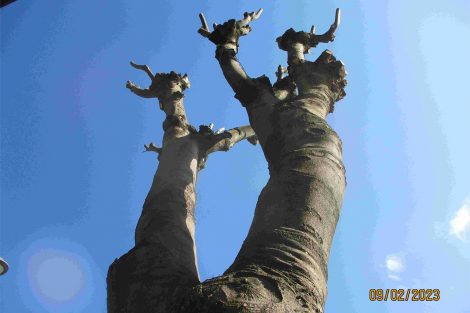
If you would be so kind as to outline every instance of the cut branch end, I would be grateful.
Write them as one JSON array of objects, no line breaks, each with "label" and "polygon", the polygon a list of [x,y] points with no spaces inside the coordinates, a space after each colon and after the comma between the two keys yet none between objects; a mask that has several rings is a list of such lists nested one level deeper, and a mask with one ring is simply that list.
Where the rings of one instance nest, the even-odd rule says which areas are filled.
[{"label": "cut branch end", "polygon": [[205,37],[209,37],[211,33],[211,32],[208,25],[204,15],[205,14],[201,13],[199,15],[200,20],[202,25],[200,29],[199,27],[198,33]]},{"label": "cut branch end", "polygon": [[145,150],[142,152],[154,152],[158,154],[160,154],[162,152],[162,148],[157,147],[153,142],[152,142],[148,144],[144,144],[144,146]]},{"label": "cut branch end", "polygon": [[336,10],[335,18],[335,22],[333,23],[337,26],[336,27],[340,25],[341,15],[341,11],[338,7]]}]

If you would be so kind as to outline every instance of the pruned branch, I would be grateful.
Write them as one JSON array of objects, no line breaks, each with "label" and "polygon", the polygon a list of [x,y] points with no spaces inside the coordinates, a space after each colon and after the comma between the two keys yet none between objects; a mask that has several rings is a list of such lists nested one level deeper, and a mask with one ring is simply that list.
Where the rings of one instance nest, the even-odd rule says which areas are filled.
[{"label": "pruned branch", "polygon": [[317,43],[320,42],[327,43],[333,41],[334,41],[335,36],[334,34],[336,30],[340,23],[341,16],[341,12],[339,8],[337,8],[335,14],[335,20],[333,24],[330,27],[327,32],[323,33],[325,34],[317,35],[313,34],[313,36],[312,40],[316,41]]},{"label": "pruned branch", "polygon": [[263,11],[263,10],[261,7],[256,13],[254,12],[249,12],[251,13],[246,12],[244,13],[244,17],[243,19],[238,21],[239,26],[243,27],[244,26],[248,25],[250,22],[255,20],[259,18],[261,15]]},{"label": "pruned branch", "polygon": [[[200,13],[199,16],[200,20],[202,25],[200,29],[199,27],[198,33],[200,33],[203,37],[207,37],[206,38],[210,36],[211,32],[208,26],[207,22],[203,13]],[[215,24],[214,27],[215,29]]]},{"label": "pruned branch", "polygon": [[288,69],[280,64],[275,72],[277,79],[274,85],[273,84],[273,89],[275,97],[281,101],[285,100],[292,97],[296,95],[296,85],[289,76],[283,76],[288,73]]},{"label": "pruned branch", "polygon": [[141,70],[143,70],[149,76],[152,81],[155,77],[148,65],[143,65],[137,64],[133,61],[130,61],[130,65],[136,69]]},{"label": "pruned branch", "polygon": [[223,132],[218,134],[214,134],[212,138],[210,138],[210,142],[209,146],[207,150],[207,155],[213,152],[222,151],[227,151],[231,149],[235,144],[245,139],[247,139],[250,143],[254,145],[258,143],[254,130],[248,125],[245,126],[237,127]]},{"label": "pruned branch", "polygon": [[339,8],[337,8],[335,14],[335,20],[334,24],[337,26],[339,26],[341,17],[341,12]]},{"label": "pruned branch", "polygon": [[313,35],[316,33],[316,29],[315,25],[312,25],[311,27],[310,34],[314,34]]},{"label": "pruned branch", "polygon": [[221,25],[214,23],[213,24],[214,31],[211,31],[209,27],[206,19],[203,13],[199,13],[199,18],[201,22],[201,26],[198,30],[198,33],[207,38],[213,42],[218,45],[229,44],[238,44],[238,37],[248,34],[251,30],[249,23],[259,18],[263,11],[263,9],[260,9],[256,12],[244,12],[244,18],[238,21],[230,20]]},{"label": "pruned branch", "polygon": [[141,65],[131,61],[131,66],[139,70],[144,70],[151,79],[152,82],[148,89],[143,89],[136,85],[131,81],[127,81],[126,87],[136,94],[142,97],[147,98],[155,97],[161,100],[166,97],[174,93],[181,93],[186,89],[190,87],[189,79],[187,74],[182,75],[178,74],[173,71],[169,73],[158,73],[154,75],[148,65]]},{"label": "pruned branch", "polygon": [[316,36],[316,27],[312,26],[309,32],[300,31],[296,31],[292,28],[288,30],[281,36],[277,38],[279,48],[283,50],[288,52],[291,56],[291,61],[299,60],[303,60],[302,54],[310,53],[310,48],[316,47],[320,42],[325,43],[332,42],[335,38],[335,32],[340,23],[341,12],[339,8],[337,8],[335,16],[335,21],[325,33]]},{"label": "pruned branch", "polygon": [[126,83],[126,88],[130,89],[131,91],[132,92],[137,95],[144,98],[154,98],[158,96],[155,93],[155,92],[148,88],[147,89],[143,89],[138,86],[134,83],[132,81],[128,80]]},{"label": "pruned branch", "polygon": [[144,146],[145,150],[142,152],[154,152],[158,154],[160,154],[162,152],[162,148],[155,146],[156,145],[152,142],[148,143],[150,144],[144,144]]},{"label": "pruned branch", "polygon": [[[133,93],[141,97],[146,98],[155,98],[158,96],[157,95],[153,89],[149,88],[143,89],[131,81],[129,79],[126,84],[126,88],[130,89]],[[134,61],[130,61],[130,65],[136,69],[144,71],[149,77],[153,83],[155,77],[148,65],[146,65],[136,64]]]},{"label": "pruned branch", "polygon": [[[202,36],[207,38],[217,46],[215,56],[219,63],[225,78],[233,90],[236,94],[236,98],[245,105],[252,102],[259,97],[265,84],[258,84],[257,80],[251,78],[246,72],[238,60],[236,56],[238,52],[239,44],[238,44],[240,36],[247,35],[251,30],[249,23],[259,18],[264,10],[260,9],[256,12],[244,13],[244,17],[240,20],[231,19],[220,25],[214,23],[214,29],[212,33],[203,14],[198,14],[202,25],[198,31]],[[267,81],[260,78],[263,83]]]},{"label": "pruned branch", "polygon": [[199,170],[203,169],[208,158],[211,153],[219,151],[228,151],[237,143],[245,139],[255,146],[258,142],[257,137],[250,125],[238,127],[228,130],[221,128],[215,132],[212,130],[214,125],[212,122],[208,125],[200,125],[199,130],[196,134],[201,147],[198,165]]},{"label": "pruned branch", "polygon": [[284,74],[288,72],[286,67],[284,67],[280,65],[279,65],[276,72],[275,72],[277,79],[278,82],[283,78]]}]

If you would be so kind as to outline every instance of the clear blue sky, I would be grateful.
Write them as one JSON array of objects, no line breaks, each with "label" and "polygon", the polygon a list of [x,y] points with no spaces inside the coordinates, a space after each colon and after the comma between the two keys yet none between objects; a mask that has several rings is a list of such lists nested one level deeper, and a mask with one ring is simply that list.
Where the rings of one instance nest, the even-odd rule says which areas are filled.
[{"label": "clear blue sky", "polygon": [[[306,30],[314,23],[319,33],[326,30],[333,21],[335,7],[342,8],[343,18],[334,43],[317,47],[309,58],[328,48],[348,66],[347,97],[339,103],[329,121],[342,137],[348,187],[330,258],[327,312],[389,313],[470,313],[470,188],[469,107],[470,3],[465,0],[439,1],[307,1],[40,1],[19,0],[0,11],[1,34],[0,189],[0,255],[10,263],[10,271],[0,278],[0,312],[105,312],[106,302],[105,276],[110,263],[132,247],[134,228],[157,165],[156,156],[141,153],[146,142],[161,143],[163,115],[155,100],[138,99],[124,87],[128,78],[145,87],[149,82],[144,74],[129,67],[129,60],[149,64],[155,72],[175,71],[189,74],[192,86],[186,93],[186,107],[190,121],[195,125],[211,123],[226,128],[247,124],[247,118],[217,66],[213,45],[197,34],[199,12],[204,11],[210,24],[241,16],[244,11],[265,8],[263,16],[253,24],[253,33],[242,39],[239,58],[252,77],[267,74],[273,82],[277,64],[286,64],[286,54],[277,48],[274,39],[290,27]],[[229,152],[212,155],[198,180],[197,227],[197,249],[202,280],[222,273],[233,260],[247,232],[259,192],[267,179],[267,166],[260,149],[243,142]],[[440,288],[440,302],[369,302],[369,288]]]}]

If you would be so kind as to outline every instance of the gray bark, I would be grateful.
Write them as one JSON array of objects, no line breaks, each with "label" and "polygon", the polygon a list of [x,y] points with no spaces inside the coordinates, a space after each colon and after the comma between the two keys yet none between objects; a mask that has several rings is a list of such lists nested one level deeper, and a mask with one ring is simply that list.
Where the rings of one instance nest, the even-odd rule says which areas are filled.
[{"label": "gray bark", "polygon": [[195,242],[195,228],[194,211],[196,200],[195,188],[198,172],[202,169],[210,153],[229,150],[236,143],[244,139],[250,139],[253,143],[254,132],[250,126],[239,127],[217,134],[208,127],[201,124],[199,132],[189,124],[184,107],[184,90],[190,85],[186,75],[182,76],[175,73],[153,75],[148,67],[131,62],[132,66],[146,72],[153,81],[148,89],[142,89],[129,81],[126,86],[136,95],[146,98],[158,98],[161,110],[165,112],[166,118],[163,124],[164,134],[162,147],[158,148],[154,144],[145,145],[146,151],[153,151],[158,153],[159,164],[150,189],[144,203],[143,210],[137,225],[135,235],[135,247],[111,265],[108,274],[108,312],[144,312],[148,310],[166,312],[163,305],[166,294],[178,286],[191,286],[199,283]]},{"label": "gray bark", "polygon": [[[236,58],[239,37],[250,32],[248,22],[259,18],[260,12],[247,14],[239,21],[231,20],[210,31],[204,17],[200,16],[203,25],[199,32],[216,44],[216,57],[226,79],[247,111],[251,126],[229,131],[225,136],[213,137],[208,141],[195,140],[183,130],[164,131],[168,136],[160,152],[160,163],[136,230],[136,247],[111,265],[108,275],[108,312],[323,312],[327,294],[328,258],[332,240],[340,213],[346,182],[342,156],[341,141],[325,120],[327,114],[333,112],[335,102],[345,96],[345,67],[327,50],[314,62],[306,61],[303,55],[320,42],[332,41],[339,22],[339,12],[329,31],[322,35],[289,30],[278,39],[279,47],[288,52],[288,77],[283,77],[285,70],[278,68],[276,84],[272,85],[267,77],[250,78]],[[233,263],[223,275],[201,283],[198,278],[194,243],[194,228],[195,184],[200,163],[210,152],[224,150],[235,142],[249,136],[254,131],[269,165],[270,178],[259,197],[250,231]],[[171,103],[160,100],[167,115],[184,114],[181,97],[171,97]],[[179,120],[183,125],[187,122],[185,117]]]}]

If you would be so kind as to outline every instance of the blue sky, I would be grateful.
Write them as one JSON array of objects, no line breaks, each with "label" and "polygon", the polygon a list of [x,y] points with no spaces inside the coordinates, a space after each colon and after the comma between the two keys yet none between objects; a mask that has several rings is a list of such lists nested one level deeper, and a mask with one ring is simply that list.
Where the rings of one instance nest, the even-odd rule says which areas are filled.
[{"label": "blue sky", "polygon": [[[274,40],[288,28],[308,30],[313,23],[321,33],[333,22],[335,7],[342,8],[342,20],[335,43],[317,47],[308,58],[313,59],[324,49],[331,49],[346,65],[348,72],[347,95],[328,119],[342,138],[348,185],[330,259],[327,312],[392,313],[423,312],[470,313],[470,188],[469,107],[470,39],[469,1],[426,1],[229,1],[18,1],[0,10],[1,43],[0,96],[0,255],[10,263],[10,271],[0,278],[0,312],[106,312],[105,274],[110,263],[133,246],[133,231],[157,164],[156,156],[141,153],[146,142],[161,143],[163,115],[155,101],[135,97],[124,86],[128,78],[143,86],[149,84],[146,76],[127,65],[130,60],[149,64],[155,72],[175,71],[188,74],[192,83],[185,101],[190,122],[228,128],[246,124],[248,120],[218,68],[212,44],[197,34],[200,22],[196,15],[203,10],[210,24],[241,16],[244,11],[265,8],[262,18],[253,24],[253,32],[241,40],[239,59],[251,76],[268,75],[273,82],[277,64],[286,64],[286,54],[277,48]],[[232,262],[248,230],[259,191],[267,180],[267,166],[259,148],[242,142],[227,153],[213,154],[198,179],[197,248],[202,280],[222,273]],[[371,302],[368,297],[370,288],[440,288],[440,302]]]}]

